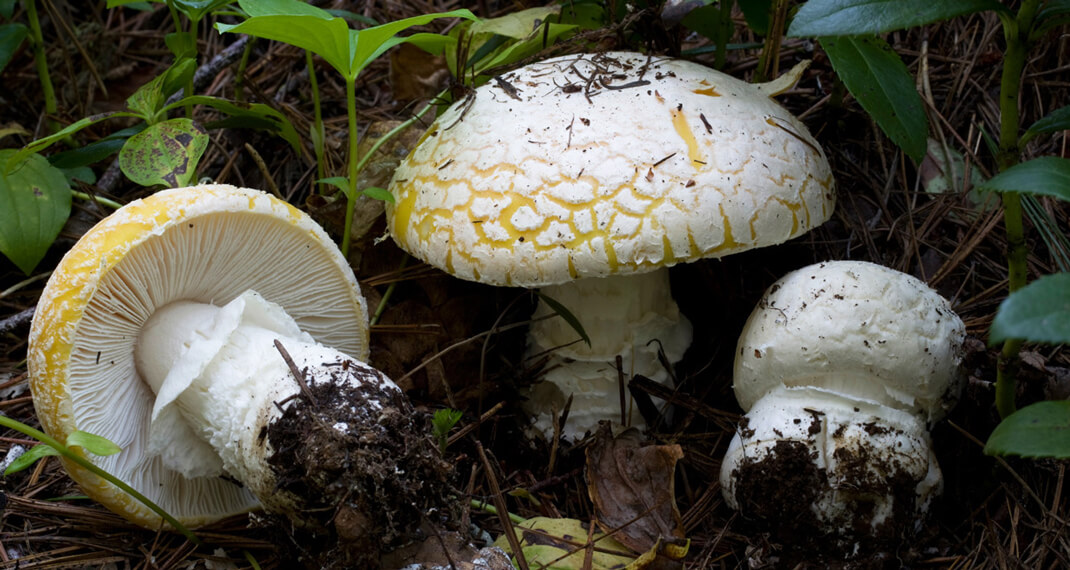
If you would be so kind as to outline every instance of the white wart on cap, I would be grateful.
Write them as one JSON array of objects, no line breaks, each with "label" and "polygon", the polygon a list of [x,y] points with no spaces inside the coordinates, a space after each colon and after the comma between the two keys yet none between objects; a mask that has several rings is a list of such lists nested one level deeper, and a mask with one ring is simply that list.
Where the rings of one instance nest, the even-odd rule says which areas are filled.
[{"label": "white wart on cap", "polygon": [[780,540],[802,546],[816,538],[826,551],[852,557],[877,556],[917,530],[942,486],[942,476],[932,449],[927,426],[944,416],[956,402],[963,378],[961,366],[965,328],[946,299],[912,276],[869,262],[833,261],[793,271],[771,286],[746,323],[737,348],[734,376],[736,397],[746,413],[722,463],[720,479],[726,502],[747,517],[759,520]]},{"label": "white wart on cap", "polygon": [[[257,506],[255,497],[239,485],[214,475],[188,477],[158,455],[147,452],[155,395],[141,377],[134,356],[142,327],[159,309],[179,300],[222,306],[250,288],[283,309],[309,337],[356,359],[366,359],[368,349],[367,310],[350,268],[324,231],[304,213],[263,193],[224,185],[204,185],[161,192],[125,206],[92,229],[71,249],[53,273],[37,306],[29,340],[28,365],[36,410],[46,432],[62,441],[76,429],[103,436],[123,447],[121,454],[89,459],[126,482],[188,526],[198,526]],[[129,519],[154,529],[162,523],[157,516],[137,501],[71,463],[64,465],[89,496]],[[188,442],[189,447],[203,450],[206,443]]]},{"label": "white wart on cap", "polygon": [[[573,439],[596,427],[598,420],[625,417],[638,426],[642,419],[621,409],[615,355],[622,355],[621,373],[627,378],[639,374],[665,383],[671,376],[656,355],[660,347],[669,363],[680,360],[691,341],[691,327],[670,296],[667,274],[638,279],[627,276],[659,271],[676,264],[777,244],[805,233],[830,218],[834,205],[833,178],[824,154],[804,125],[769,97],[776,87],[753,85],[692,62],[625,52],[563,56],[532,64],[493,79],[442,113],[396,172],[390,187],[397,203],[387,205],[388,230],[398,244],[413,255],[456,276],[493,285],[542,287],[542,294],[560,301],[576,317],[593,341],[589,350],[577,342],[551,358],[543,385],[535,387],[526,405],[541,432],[550,435],[551,418],[574,396],[565,435]],[[532,355],[555,350],[579,338],[556,321],[540,320],[533,325],[529,340]],[[613,283],[590,284],[591,278],[614,277]],[[542,303],[535,316],[553,313]],[[607,312],[606,303],[626,303]]]}]

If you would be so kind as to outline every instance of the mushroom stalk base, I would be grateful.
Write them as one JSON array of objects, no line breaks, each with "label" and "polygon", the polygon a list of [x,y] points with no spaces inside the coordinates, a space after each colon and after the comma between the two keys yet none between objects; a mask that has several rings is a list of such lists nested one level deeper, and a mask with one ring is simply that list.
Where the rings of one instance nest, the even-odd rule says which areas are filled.
[{"label": "mushroom stalk base", "polygon": [[925,424],[912,414],[869,401],[822,389],[778,387],[758,401],[741,422],[722,463],[720,478],[727,504],[748,518],[762,520],[781,537],[792,537],[795,542],[806,543],[799,537],[831,538],[841,553],[874,552],[917,530],[943,482]]},{"label": "mushroom stalk base", "polygon": [[[528,340],[528,356],[549,355],[541,381],[531,387],[524,409],[534,417],[534,428],[548,437],[553,435],[553,415],[561,413],[570,394],[572,401],[563,434],[568,439],[579,439],[588,431],[593,433],[600,420],[622,421],[621,392],[616,357],[621,355],[621,369],[625,382],[637,374],[667,384],[672,376],[658,356],[659,350],[663,352],[668,363],[675,363],[682,358],[692,339],[692,325],[680,312],[671,295],[668,269],[660,269],[652,272],[636,275],[581,279],[575,282],[541,288],[540,293],[563,305],[578,320],[591,341],[589,347],[580,337],[577,331],[563,318],[537,318],[554,315],[554,310],[542,301],[536,309]],[[625,387],[624,424],[643,428],[646,421],[635,411],[630,394]]]},{"label": "mushroom stalk base", "polygon": [[[140,373],[157,394],[151,438],[157,452],[176,468],[202,474],[208,464],[248,486],[269,511],[285,515],[298,526],[311,528],[336,540],[328,549],[339,564],[360,567],[373,567],[380,549],[407,539],[429,512],[448,512],[453,500],[448,478],[450,470],[431,441],[425,416],[417,414],[397,386],[375,369],[333,349],[314,343],[281,308],[249,291],[223,307],[183,302],[168,305],[152,317],[139,340],[137,360]],[[291,368],[275,345],[278,340],[294,363]],[[188,441],[175,434],[194,435]]]}]

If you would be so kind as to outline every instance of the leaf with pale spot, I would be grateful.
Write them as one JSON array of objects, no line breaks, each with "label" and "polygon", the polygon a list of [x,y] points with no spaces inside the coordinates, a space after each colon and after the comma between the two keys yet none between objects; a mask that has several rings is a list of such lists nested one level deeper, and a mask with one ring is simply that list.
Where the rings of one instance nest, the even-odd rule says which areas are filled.
[{"label": "leaf with pale spot", "polygon": [[45,158],[37,154],[31,154],[12,164],[8,161],[17,151],[13,149],[0,150],[0,251],[26,274],[30,274],[43,257],[63,226],[70,212],[71,204],[71,189],[62,171],[50,165]]}]

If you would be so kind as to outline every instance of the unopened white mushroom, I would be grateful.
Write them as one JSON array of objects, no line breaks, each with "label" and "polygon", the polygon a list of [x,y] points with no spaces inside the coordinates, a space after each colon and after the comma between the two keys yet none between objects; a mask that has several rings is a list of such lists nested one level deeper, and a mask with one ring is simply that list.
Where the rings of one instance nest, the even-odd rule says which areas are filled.
[{"label": "unopened white mushroom", "polygon": [[[368,325],[365,304],[346,260],[319,226],[294,207],[261,192],[221,185],[205,185],[162,192],[123,207],[85,234],[56,268],[38,304],[29,340],[28,363],[36,410],[46,431],[61,441],[76,429],[107,437],[124,450],[114,456],[89,458],[152,500],[187,526],[196,526],[263,505],[299,524],[321,528],[345,519],[345,534],[370,556],[419,519],[420,491],[443,483],[440,460],[414,411],[390,380],[361,361],[368,356]],[[163,522],[144,505],[74,465],[65,467],[91,497],[136,523],[158,529]],[[394,502],[387,490],[395,485],[410,493]],[[366,462],[349,460],[359,453]],[[394,469],[403,463],[405,477]]]},{"label": "unopened white mushroom", "polygon": [[739,342],[734,371],[734,389],[740,405],[747,411],[721,465],[720,481],[727,503],[745,516],[759,520],[783,540],[805,542],[819,536],[830,538],[835,552],[857,556],[873,548],[884,547],[917,530],[943,482],[932,448],[928,428],[955,404],[961,386],[964,325],[943,297],[912,276],[869,262],[835,261],[814,265],[789,273],[770,287],[746,323]]},{"label": "unopened white mushroom", "polygon": [[[390,234],[404,250],[456,276],[495,285],[538,287],[574,314],[593,341],[589,349],[561,319],[539,321],[531,328],[530,352],[537,354],[558,348],[543,385],[534,387],[527,406],[543,433],[550,433],[551,411],[560,412],[569,395],[574,397],[564,435],[575,438],[594,428],[598,420],[621,418],[616,355],[621,355],[624,376],[639,374],[665,381],[670,377],[657,357],[659,347],[671,363],[681,359],[690,342],[691,328],[671,298],[665,267],[784,242],[824,222],[834,206],[833,178],[824,155],[803,124],[771,99],[769,91],[688,61],[620,52],[564,56],[532,64],[493,79],[443,113],[396,172],[391,187],[397,203],[386,205]],[[553,313],[543,305],[535,316]],[[630,423],[643,424],[636,413]]]}]

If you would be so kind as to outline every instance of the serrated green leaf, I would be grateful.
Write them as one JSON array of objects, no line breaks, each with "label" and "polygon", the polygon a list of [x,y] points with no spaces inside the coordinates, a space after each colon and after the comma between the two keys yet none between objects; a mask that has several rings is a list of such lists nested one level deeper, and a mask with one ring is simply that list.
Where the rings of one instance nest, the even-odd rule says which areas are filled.
[{"label": "serrated green leaf", "polygon": [[859,37],[822,37],[820,39],[833,67],[847,88],[885,133],[917,163],[921,162],[925,154],[928,134],[927,119],[921,99],[915,88],[913,79],[902,61],[887,43],[875,36]]},{"label": "serrated green leaf", "polygon": [[550,297],[538,292],[536,292],[541,301],[546,303],[556,313],[562,317],[566,322],[581,338],[588,346],[592,345],[589,337],[585,331],[582,325],[572,312],[559,302]]},{"label": "serrated green leaf", "polygon": [[996,345],[1008,339],[1016,339],[1054,344],[1070,343],[1070,273],[1060,273],[1041,277],[1010,295],[1001,303],[990,329],[989,336],[989,345]]},{"label": "serrated green leaf", "polygon": [[1039,120],[1029,127],[1023,137],[1023,143],[1028,140],[1039,134],[1046,134],[1058,132],[1065,130],[1070,130],[1070,105],[1057,109]]},{"label": "serrated green leaf", "polygon": [[32,465],[42,458],[50,456],[58,456],[59,452],[50,446],[43,444],[38,444],[28,450],[12,462],[4,471],[4,475],[7,476],[24,470]]},{"label": "serrated green leaf", "polygon": [[171,187],[187,186],[195,176],[197,164],[208,144],[208,137],[204,129],[189,119],[179,118],[155,124],[127,140],[119,154],[119,164],[122,171],[129,179],[144,186],[161,184]]},{"label": "serrated green leaf", "polygon": [[3,71],[23,42],[28,35],[29,29],[24,25],[19,23],[0,24],[0,74]]},{"label": "serrated green leaf", "polygon": [[66,442],[67,447],[72,447],[76,446],[81,447],[88,452],[100,456],[106,456],[113,455],[122,451],[121,447],[104,437],[80,430],[75,430],[68,435]]},{"label": "serrated green leaf", "polygon": [[1016,165],[1004,171],[978,186],[984,190],[1002,192],[1019,192],[1056,197],[1070,202],[1070,159],[1050,156],[1036,158]]},{"label": "serrated green leaf", "polygon": [[0,168],[0,251],[25,273],[30,274],[43,257],[68,218],[71,206],[71,189],[62,171],[50,165],[45,158],[37,154],[31,154],[20,162],[11,165],[9,159],[18,153],[13,149],[0,150],[0,165],[10,165],[6,168]]},{"label": "serrated green leaf", "polygon": [[984,453],[988,455],[1012,455],[1035,458],[1044,457],[1060,459],[1070,458],[1070,401],[1042,401],[1020,409],[1007,417],[997,426],[990,436],[984,448]]},{"label": "serrated green leaf", "polygon": [[395,198],[387,189],[379,187],[370,187],[362,190],[362,193],[368,197],[386,202],[395,203]]},{"label": "serrated green leaf", "polygon": [[1009,12],[998,0],[810,0],[802,6],[794,17],[787,33],[788,37],[810,37],[876,34],[923,25],[967,14],[984,11]]}]

